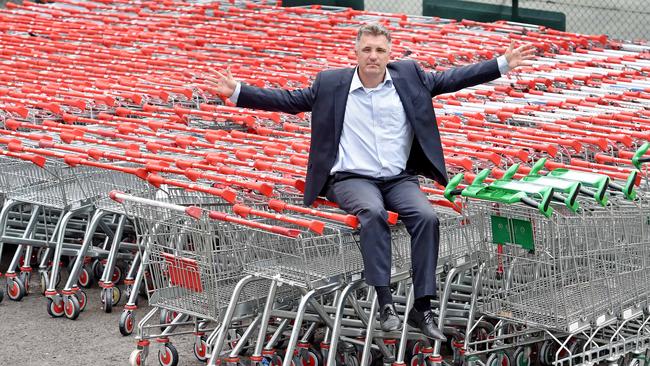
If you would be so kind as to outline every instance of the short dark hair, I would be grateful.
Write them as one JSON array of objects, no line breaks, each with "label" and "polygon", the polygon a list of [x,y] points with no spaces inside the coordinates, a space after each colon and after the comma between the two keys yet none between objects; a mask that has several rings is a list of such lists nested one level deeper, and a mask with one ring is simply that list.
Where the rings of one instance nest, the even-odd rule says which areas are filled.
[{"label": "short dark hair", "polygon": [[367,34],[375,36],[379,36],[383,35],[387,38],[389,45],[391,42],[391,35],[389,30],[385,27],[377,22],[365,24],[358,28],[358,30],[355,43],[355,47],[358,47],[360,39],[361,39],[362,35]]}]

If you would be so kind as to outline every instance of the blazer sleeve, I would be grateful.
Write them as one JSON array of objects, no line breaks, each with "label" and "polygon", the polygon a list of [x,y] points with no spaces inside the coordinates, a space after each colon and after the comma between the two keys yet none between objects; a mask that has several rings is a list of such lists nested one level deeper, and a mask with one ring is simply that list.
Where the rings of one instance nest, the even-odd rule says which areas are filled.
[{"label": "blazer sleeve", "polygon": [[431,96],[458,91],[464,88],[484,83],[498,78],[501,76],[496,58],[487,61],[450,69],[440,72],[424,72],[415,62],[414,65],[421,80],[425,86],[430,92]]},{"label": "blazer sleeve", "polygon": [[259,88],[241,83],[241,90],[237,102],[237,106],[240,107],[259,109],[270,111],[278,111],[293,114],[304,112],[311,111],[317,94],[320,78],[320,72],[311,86],[303,89],[287,90],[279,88]]}]

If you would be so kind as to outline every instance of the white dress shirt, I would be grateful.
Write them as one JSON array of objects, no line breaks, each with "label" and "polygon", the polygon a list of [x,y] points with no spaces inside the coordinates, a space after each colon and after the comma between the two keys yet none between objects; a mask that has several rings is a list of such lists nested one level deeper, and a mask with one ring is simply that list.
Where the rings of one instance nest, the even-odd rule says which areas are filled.
[{"label": "white dress shirt", "polygon": [[330,174],[344,171],[374,177],[387,177],[396,175],[405,169],[413,138],[413,132],[411,126],[407,123],[404,108],[395,88],[389,70],[385,74],[384,80],[375,88],[365,88],[358,75],[358,69],[355,69],[347,100],[342,131],[336,159]]}]

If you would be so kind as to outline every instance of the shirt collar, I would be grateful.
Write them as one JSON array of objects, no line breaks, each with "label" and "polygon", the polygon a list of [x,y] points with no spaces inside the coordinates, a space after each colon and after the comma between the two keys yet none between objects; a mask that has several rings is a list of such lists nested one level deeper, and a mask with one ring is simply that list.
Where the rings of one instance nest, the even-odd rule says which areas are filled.
[{"label": "shirt collar", "polygon": [[365,88],[362,83],[359,77],[358,72],[358,67],[359,66],[355,67],[353,78],[350,87],[349,93],[351,93],[359,88],[367,90],[376,90],[380,89],[386,85],[390,86],[393,82],[388,68],[386,68],[384,79],[376,88]]}]

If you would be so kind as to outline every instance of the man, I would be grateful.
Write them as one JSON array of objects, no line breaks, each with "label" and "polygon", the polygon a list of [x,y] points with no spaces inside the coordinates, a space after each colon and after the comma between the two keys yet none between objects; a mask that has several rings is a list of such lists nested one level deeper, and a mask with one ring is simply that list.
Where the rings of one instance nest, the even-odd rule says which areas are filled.
[{"label": "man", "polygon": [[417,174],[424,175],[446,186],[447,178],[442,148],[431,100],[433,96],[490,81],[533,58],[535,50],[532,46],[513,47],[512,43],[505,54],[496,59],[437,73],[424,72],[414,61],[390,62],[391,38],[389,31],[381,25],[376,23],[360,26],[355,46],[358,66],[353,68],[320,71],[311,87],[297,90],[269,89],[256,88],[237,82],[228,70],[225,74],[215,71],[215,77],[205,77],[222,94],[230,98],[238,106],[290,113],[312,111],[312,136],[304,196],[304,204],[310,206],[318,195],[325,195],[347,212],[357,216],[361,224],[360,235],[366,282],[376,288],[380,307],[380,325],[383,331],[393,331],[401,328],[401,322],[395,310],[389,286],[391,265],[391,241],[386,210],[396,211],[411,236],[411,255],[415,301],[408,317],[409,324],[420,329],[427,337],[444,341],[445,337],[436,324],[430,305],[436,293],[435,273],[438,254],[439,224],[435,211],[419,188]]}]

